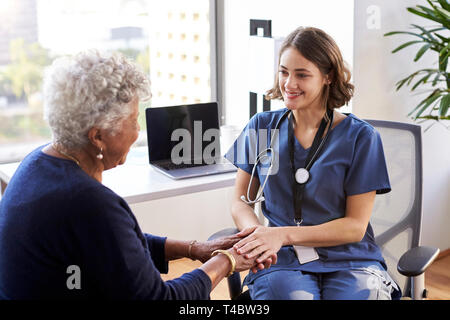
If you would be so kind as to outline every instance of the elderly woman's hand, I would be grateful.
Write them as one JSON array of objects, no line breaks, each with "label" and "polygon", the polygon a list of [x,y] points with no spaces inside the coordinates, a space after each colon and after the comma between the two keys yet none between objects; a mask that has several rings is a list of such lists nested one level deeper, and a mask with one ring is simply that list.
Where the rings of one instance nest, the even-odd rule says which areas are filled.
[{"label": "elderly woman's hand", "polygon": [[204,242],[197,242],[192,245],[191,252],[191,256],[190,258],[194,259],[199,260],[203,263],[210,259],[213,251],[220,249],[228,249],[241,240],[246,234],[238,233],[240,234],[235,234]]}]

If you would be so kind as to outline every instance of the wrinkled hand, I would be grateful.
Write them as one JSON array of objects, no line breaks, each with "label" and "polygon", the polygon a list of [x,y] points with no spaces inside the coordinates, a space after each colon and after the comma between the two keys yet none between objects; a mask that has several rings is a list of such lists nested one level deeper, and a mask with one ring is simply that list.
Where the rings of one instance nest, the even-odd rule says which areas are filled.
[{"label": "wrinkled hand", "polygon": [[211,258],[211,254],[216,250],[221,249],[228,249],[230,248],[239,241],[243,239],[246,234],[241,232],[230,236],[227,236],[212,240],[204,242],[199,242],[195,243],[192,247],[191,252],[192,257],[204,263]]},{"label": "wrinkled hand", "polygon": [[241,231],[237,236],[247,236],[233,246],[237,250],[238,254],[244,255],[248,259],[255,259],[255,265],[251,271],[255,273],[259,269],[267,268],[271,265],[277,263],[277,253],[280,249],[283,243],[277,228],[258,226],[252,226]]}]

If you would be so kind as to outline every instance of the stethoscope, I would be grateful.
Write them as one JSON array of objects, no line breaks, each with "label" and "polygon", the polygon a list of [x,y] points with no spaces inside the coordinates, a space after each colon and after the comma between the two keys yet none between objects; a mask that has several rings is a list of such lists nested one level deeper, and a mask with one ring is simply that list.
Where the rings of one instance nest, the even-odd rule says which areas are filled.
[{"label": "stethoscope", "polygon": [[[333,109],[327,109],[327,114],[330,121],[327,121],[325,117],[323,118],[320,126],[317,132],[305,163],[307,164],[303,167],[295,170],[294,159],[294,138],[293,128],[294,118],[291,110],[287,110],[277,122],[274,130],[271,136],[269,147],[259,153],[255,160],[247,190],[247,198],[243,195],[239,198],[248,205],[252,205],[266,200],[263,195],[265,186],[271,173],[274,163],[273,157],[274,151],[272,144],[276,134],[279,134],[281,124],[284,119],[289,119],[290,122],[288,127],[289,141],[289,149],[292,171],[295,178],[295,182],[293,186],[294,194],[295,221],[299,226],[302,222],[301,213],[301,203],[304,188],[310,177],[309,171],[323,147],[330,133],[333,121]],[[255,177],[257,165],[265,160],[270,157],[270,163],[263,183],[254,200],[250,200],[250,190],[254,176]],[[325,137],[322,139],[323,134],[328,124],[328,128]]]}]

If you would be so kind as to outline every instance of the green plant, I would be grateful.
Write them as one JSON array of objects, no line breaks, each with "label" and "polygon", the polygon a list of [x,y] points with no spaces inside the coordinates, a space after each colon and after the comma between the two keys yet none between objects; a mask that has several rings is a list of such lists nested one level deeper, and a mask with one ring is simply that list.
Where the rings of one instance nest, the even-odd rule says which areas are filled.
[{"label": "green plant", "polygon": [[392,54],[412,45],[421,44],[414,58],[414,62],[418,61],[426,52],[430,50],[435,52],[438,58],[437,67],[432,67],[419,70],[413,73],[396,83],[397,92],[404,85],[408,86],[412,85],[410,90],[413,91],[422,86],[427,88],[426,92],[431,92],[407,115],[415,119],[434,120],[438,122],[442,120],[450,120],[450,76],[447,70],[450,53],[450,38],[447,36],[450,29],[450,4],[448,0],[426,0],[430,7],[420,6],[406,8],[409,12],[434,22],[432,26],[421,26],[414,24],[411,25],[412,31],[395,31],[387,33],[383,36],[389,36],[401,34],[415,37],[415,39],[402,44],[392,51]]},{"label": "green plant", "polygon": [[26,43],[24,39],[18,38],[10,41],[10,51],[11,63],[4,68],[0,75],[0,84],[2,87],[0,91],[6,92],[11,91],[17,98],[21,98],[24,96],[28,100],[33,93],[39,92],[42,84],[42,80],[45,67],[51,63],[48,51],[37,43]]}]

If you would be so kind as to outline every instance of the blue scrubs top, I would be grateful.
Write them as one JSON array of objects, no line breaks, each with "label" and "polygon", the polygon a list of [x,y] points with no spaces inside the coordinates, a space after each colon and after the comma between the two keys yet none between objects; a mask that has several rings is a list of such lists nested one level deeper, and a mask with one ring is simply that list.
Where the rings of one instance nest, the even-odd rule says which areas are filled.
[{"label": "blue scrubs top", "polygon": [[[376,190],[377,194],[388,193],[391,189],[381,139],[379,134],[371,125],[352,114],[349,115],[331,130],[328,138],[319,156],[310,170],[310,177],[304,190],[302,205],[303,226],[319,225],[345,216],[346,197]],[[364,237],[360,242],[330,247],[316,248],[320,259],[300,265],[292,246],[282,247],[278,253],[278,262],[269,268],[247,276],[246,283],[261,275],[278,270],[296,270],[312,272],[332,272],[340,270],[365,267],[376,265],[387,268],[379,248],[376,244],[372,228],[369,223]],[[262,204],[262,211],[271,226],[295,226],[292,186],[294,182],[289,155],[288,126],[289,121],[285,118],[280,122],[278,142],[274,137],[273,150],[274,166],[265,186],[264,193],[265,200]],[[225,156],[230,161],[239,168],[251,174],[257,154],[269,146],[272,133],[281,117],[289,110],[285,109],[259,113],[253,117]],[[295,138],[295,168],[304,167],[309,150],[302,147]],[[267,173],[268,162],[257,165],[256,174],[262,186]]]}]

